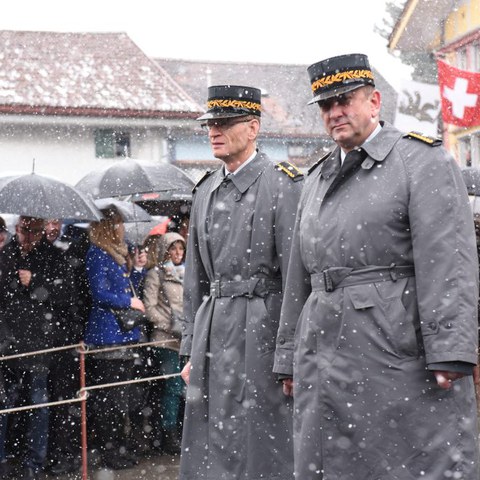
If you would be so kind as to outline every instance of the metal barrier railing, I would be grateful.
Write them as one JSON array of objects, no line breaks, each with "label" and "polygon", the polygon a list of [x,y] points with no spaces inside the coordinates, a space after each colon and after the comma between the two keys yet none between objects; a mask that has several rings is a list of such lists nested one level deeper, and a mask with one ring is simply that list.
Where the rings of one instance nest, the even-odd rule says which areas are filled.
[{"label": "metal barrier railing", "polygon": [[172,340],[156,341],[97,348],[91,350],[82,342],[76,344],[6,356],[0,356],[0,361],[4,361],[32,356],[54,353],[74,349],[78,351],[79,355],[80,379],[80,388],[75,398],[5,409],[0,409],[0,415],[42,408],[47,408],[81,402],[81,422],[82,480],[87,480],[88,476],[87,407],[88,392],[94,390],[117,387],[117,386],[163,380],[179,376],[181,374],[169,374],[157,376],[139,378],[125,381],[101,384],[90,386],[86,386],[85,356],[92,355],[109,351],[143,348],[151,346],[163,346],[176,341]]}]

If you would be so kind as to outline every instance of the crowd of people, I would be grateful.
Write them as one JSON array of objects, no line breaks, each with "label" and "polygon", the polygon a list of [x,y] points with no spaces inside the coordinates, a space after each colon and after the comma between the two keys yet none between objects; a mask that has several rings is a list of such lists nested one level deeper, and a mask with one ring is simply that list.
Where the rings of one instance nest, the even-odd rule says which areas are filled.
[{"label": "crowd of people", "polygon": [[[102,210],[103,219],[90,224],[88,229],[63,224],[59,219],[42,219],[19,216],[13,235],[9,233],[4,220],[0,219],[0,234],[6,241],[0,248],[0,267],[1,355],[6,356],[77,344],[83,340],[91,351],[86,360],[87,386],[132,380],[136,375],[149,376],[180,372],[179,333],[173,330],[174,323],[183,313],[183,286],[186,239],[174,231],[146,238],[142,246],[130,245],[125,238],[124,220],[119,210],[112,206]],[[179,377],[155,382],[101,389],[90,392],[87,403],[88,447],[99,452],[101,466],[111,469],[123,469],[137,464],[139,453],[167,453],[174,456],[180,452],[181,421],[184,382]],[[0,415],[0,478],[35,479],[44,471],[57,475],[79,470],[81,462],[80,404],[66,404],[49,408],[38,408],[22,413]],[[75,398],[80,388],[80,366],[77,348],[4,360],[0,366],[2,377],[0,393],[3,409]],[[143,322],[126,332],[118,322],[115,312],[131,309],[144,313]],[[112,348],[150,340],[165,340],[165,349],[160,345],[149,349]]]}]

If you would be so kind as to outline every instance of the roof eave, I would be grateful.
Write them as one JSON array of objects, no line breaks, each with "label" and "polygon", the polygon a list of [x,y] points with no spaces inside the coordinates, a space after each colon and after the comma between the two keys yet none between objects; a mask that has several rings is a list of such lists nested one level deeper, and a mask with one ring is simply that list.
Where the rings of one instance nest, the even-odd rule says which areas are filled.
[{"label": "roof eave", "polygon": [[0,113],[5,114],[28,115],[57,116],[71,116],[119,118],[142,118],[149,119],[153,118],[162,119],[195,119],[203,112],[179,111],[140,110],[130,109],[114,109],[91,107],[66,107],[46,106],[24,105],[5,105],[0,105]]},{"label": "roof eave", "polygon": [[[404,52],[429,52],[438,47],[435,45],[438,34],[441,33],[442,24],[454,7],[456,0],[408,0],[403,10],[392,31],[387,45],[390,52],[397,50]],[[424,21],[427,18],[432,20],[428,22]]]},{"label": "roof eave", "polygon": [[398,45],[402,36],[405,32],[407,26],[417,6],[419,0],[408,0],[404,7],[402,13],[396,23],[389,38],[388,45],[387,45],[390,52],[398,48]]}]

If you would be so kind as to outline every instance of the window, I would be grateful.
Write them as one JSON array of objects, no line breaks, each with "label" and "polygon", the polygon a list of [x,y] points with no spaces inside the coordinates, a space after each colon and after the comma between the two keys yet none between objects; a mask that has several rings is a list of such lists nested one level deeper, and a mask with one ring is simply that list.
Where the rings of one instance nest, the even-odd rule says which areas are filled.
[{"label": "window", "polygon": [[95,153],[97,158],[107,158],[130,157],[131,151],[130,134],[127,132],[121,132],[110,129],[100,129],[95,131]]},{"label": "window", "polygon": [[457,68],[465,70],[467,69],[467,51],[466,47],[461,49],[457,50],[457,59],[456,64]]},{"label": "window", "polygon": [[471,45],[471,63],[470,68],[471,70],[476,72],[480,72],[480,42],[478,42]]},{"label": "window", "polygon": [[477,132],[466,136],[459,139],[458,143],[459,151],[459,158],[461,166],[474,167],[480,167],[480,132]]}]

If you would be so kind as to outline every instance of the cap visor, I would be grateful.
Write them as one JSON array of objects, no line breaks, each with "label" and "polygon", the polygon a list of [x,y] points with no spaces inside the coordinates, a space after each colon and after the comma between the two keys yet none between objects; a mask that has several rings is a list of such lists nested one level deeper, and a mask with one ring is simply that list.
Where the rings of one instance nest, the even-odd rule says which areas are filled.
[{"label": "cap visor", "polygon": [[214,112],[207,112],[201,116],[196,119],[198,121],[202,121],[212,119],[216,119],[231,118],[244,116],[251,115],[248,113],[240,113]]},{"label": "cap visor", "polygon": [[342,86],[315,96],[314,98],[307,103],[309,105],[332,97],[341,95],[345,93],[349,92],[368,85],[369,84],[360,84],[356,83],[355,85],[346,86]]}]

